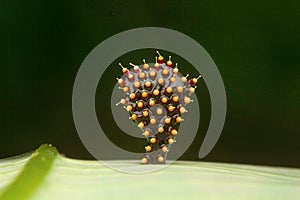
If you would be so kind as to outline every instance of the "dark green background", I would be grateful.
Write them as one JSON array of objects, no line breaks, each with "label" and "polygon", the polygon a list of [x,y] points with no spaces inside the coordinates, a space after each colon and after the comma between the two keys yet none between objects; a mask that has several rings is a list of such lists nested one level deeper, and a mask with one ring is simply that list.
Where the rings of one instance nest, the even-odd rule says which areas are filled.
[{"label": "dark green background", "polygon": [[[44,143],[51,143],[58,147],[60,151],[68,156],[76,158],[92,158],[85,149],[80,141],[73,123],[71,104],[72,87],[77,71],[87,54],[97,45],[110,36],[128,29],[146,26],[154,26],[170,28],[186,34],[198,41],[210,54],[219,68],[226,87],[228,102],[227,120],[221,138],[213,150],[204,160],[215,161],[263,164],[300,167],[300,89],[300,9],[298,1],[241,1],[237,0],[219,1],[214,0],[198,1],[129,1],[123,0],[101,1],[96,0],[70,1],[18,1],[0,0],[0,50],[1,60],[0,93],[0,132],[1,136],[0,149],[0,158],[22,153],[33,149]],[[198,141],[183,155],[182,159],[196,159],[200,147],[199,142],[204,136],[205,127],[198,134]],[[202,81],[203,92],[197,91],[198,97],[204,99],[200,109],[209,114],[209,110],[205,105],[209,104],[208,94]],[[132,146],[130,138],[121,142],[130,149]],[[110,80],[121,73],[109,70]],[[97,107],[99,114],[108,112],[99,105]],[[139,60],[143,58],[144,50],[139,57],[132,58]],[[207,125],[208,121],[204,119],[203,126]],[[109,89],[113,83],[108,83]]]}]

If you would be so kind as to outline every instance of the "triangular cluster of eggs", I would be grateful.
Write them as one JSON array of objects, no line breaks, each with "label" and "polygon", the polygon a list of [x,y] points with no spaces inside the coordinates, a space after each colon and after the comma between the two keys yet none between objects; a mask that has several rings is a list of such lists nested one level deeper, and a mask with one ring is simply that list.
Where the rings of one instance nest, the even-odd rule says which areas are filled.
[{"label": "triangular cluster of eggs", "polygon": [[195,92],[196,84],[200,77],[188,79],[188,75],[183,77],[179,72],[178,65],[174,66],[171,60],[171,56],[169,56],[169,60],[165,63],[163,56],[157,51],[158,56],[154,64],[147,64],[145,59],[142,67],[129,63],[133,68],[129,70],[128,68],[124,67],[119,63],[122,68],[123,76],[117,79],[119,84],[125,95],[118,104],[123,104],[125,109],[129,112],[130,116],[129,118],[134,121],[143,132],[143,134],[147,139],[148,143],[145,147],[146,153],[142,159],[142,163],[147,164],[165,163],[166,155],[170,148],[170,145],[175,142],[175,138],[178,132],[179,123],[183,121],[182,114],[187,112],[186,107],[192,100],[190,99],[190,95]]}]

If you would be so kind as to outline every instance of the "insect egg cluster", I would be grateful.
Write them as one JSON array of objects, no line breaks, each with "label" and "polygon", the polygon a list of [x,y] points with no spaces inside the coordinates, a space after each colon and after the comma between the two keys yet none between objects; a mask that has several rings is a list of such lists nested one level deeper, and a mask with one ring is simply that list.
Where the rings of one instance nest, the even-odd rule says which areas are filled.
[{"label": "insect egg cluster", "polygon": [[155,64],[149,64],[143,59],[144,63],[141,67],[130,63],[131,68],[130,70],[121,64],[119,64],[122,68],[123,76],[117,79],[121,89],[125,94],[119,103],[124,105],[124,107],[130,115],[129,119],[133,120],[142,131],[148,142],[145,148],[146,153],[142,159],[142,163],[147,164],[165,163],[166,155],[170,148],[170,145],[175,142],[175,138],[178,133],[179,124],[184,121],[182,114],[187,112],[186,107],[188,104],[192,102],[190,95],[195,92],[196,85],[198,80],[201,76],[194,78],[188,78],[188,75],[182,76],[179,72],[178,66],[173,64],[171,60],[171,55],[166,63],[163,57],[157,50],[157,55]]}]

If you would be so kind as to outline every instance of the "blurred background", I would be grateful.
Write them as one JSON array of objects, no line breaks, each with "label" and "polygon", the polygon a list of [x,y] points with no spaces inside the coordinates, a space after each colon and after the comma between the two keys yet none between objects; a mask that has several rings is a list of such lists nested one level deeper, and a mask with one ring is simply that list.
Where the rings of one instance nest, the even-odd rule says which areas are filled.
[{"label": "blurred background", "polygon": [[[159,1],[96,0],[36,1],[0,0],[0,49],[1,61],[0,86],[0,159],[33,150],[43,143],[52,143],[66,156],[82,159],[93,159],[79,139],[72,119],[72,88],[78,69],[85,58],[92,49],[107,38],[122,31],[138,27],[151,26],[170,28],[188,35],[200,43],[208,52],[216,63],[223,78],[227,94],[228,105],[227,118],[222,135],[214,149],[204,160],[209,161],[260,164],[282,166],[300,167],[300,88],[300,7],[300,2],[289,0],[281,2],[273,1],[240,1],[236,0],[222,1],[211,0],[177,1],[173,0]],[[96,98],[99,123],[104,124],[110,139],[120,146],[133,151],[140,151],[138,142],[127,137],[114,127],[110,112],[105,105],[105,96],[110,95],[116,77],[121,75],[115,64],[120,61],[140,63],[143,58],[153,58],[155,51],[147,49],[129,53],[119,58],[107,69],[105,79],[100,81]],[[209,121],[209,96],[204,82],[201,80],[197,94],[201,104],[201,120],[197,140],[181,158],[185,160],[198,160],[197,155]],[[101,120],[101,115],[108,116],[106,120]],[[187,62],[182,58],[177,58],[181,62]]]}]

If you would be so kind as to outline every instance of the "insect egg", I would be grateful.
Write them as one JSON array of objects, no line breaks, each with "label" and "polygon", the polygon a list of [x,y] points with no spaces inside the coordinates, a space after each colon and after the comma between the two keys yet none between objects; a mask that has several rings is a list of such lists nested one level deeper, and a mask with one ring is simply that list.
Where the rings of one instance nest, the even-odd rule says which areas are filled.
[{"label": "insect egg", "polygon": [[178,88],[177,86],[177,92],[182,93],[183,91],[183,87],[179,86]]},{"label": "insect egg", "polygon": [[160,51],[156,51],[156,53],[159,55],[158,59],[158,63],[162,64],[164,61],[164,57],[158,52]]},{"label": "insect egg", "polygon": [[150,145],[147,145],[145,148],[146,151],[149,152],[153,149],[152,148]]},{"label": "insect egg", "polygon": [[149,95],[147,91],[143,91],[142,93],[142,97],[145,98],[147,98]]},{"label": "insect egg", "polygon": [[160,69],[160,65],[157,60],[158,60],[157,57],[155,57],[156,61],[155,65],[154,63],[154,67],[157,71],[158,70]]},{"label": "insect egg", "polygon": [[146,63],[145,59],[143,59],[144,64],[143,67],[146,71],[147,70],[150,68],[149,64]]},{"label": "insect egg", "polygon": [[165,90],[166,93],[168,94],[172,93],[172,88],[171,87],[167,87]]},{"label": "insect egg", "polygon": [[138,125],[139,128],[144,128],[144,122],[139,122]]},{"label": "insect egg", "polygon": [[123,86],[125,82],[122,78],[118,79],[117,80],[120,86]]},{"label": "insect egg", "polygon": [[150,143],[152,143],[153,144],[157,142],[155,141],[157,141],[155,137],[154,137],[150,139]]},{"label": "insect egg", "polygon": [[164,131],[164,129],[161,125],[159,128],[158,126],[158,131],[159,133],[163,133]]},{"label": "insect egg", "polygon": [[173,95],[171,98],[172,102],[177,103],[178,101],[179,100],[177,95]]},{"label": "insect egg", "polygon": [[165,69],[162,71],[162,75],[167,76],[169,74],[169,70]]},{"label": "insect egg", "polygon": [[198,79],[202,77],[200,74],[197,78],[194,78],[190,79],[190,82],[191,86],[195,86],[197,83]]},{"label": "insect egg", "polygon": [[164,160],[163,156],[159,156],[157,159],[159,163],[163,163],[164,161]]},{"label": "insect egg", "polygon": [[188,97],[184,97],[184,103],[186,104],[188,104],[193,101]]},{"label": "insect egg", "polygon": [[132,105],[127,105],[126,110],[129,112],[133,110],[133,109]]},{"label": "insect egg", "polygon": [[150,131],[149,130],[145,130],[143,134],[145,137],[149,137],[150,133]]},{"label": "insect egg", "polygon": [[171,55],[170,57],[169,55],[169,61],[167,61],[167,65],[170,67],[172,67]]},{"label": "insect egg", "polygon": [[173,144],[174,143],[174,139],[170,138],[166,141],[168,141],[168,144]]},{"label": "insect egg", "polygon": [[175,142],[173,138],[175,136],[169,135],[171,136],[167,136],[164,140],[164,142],[163,140],[164,144],[171,144]]},{"label": "insect egg", "polygon": [[139,108],[143,108],[144,106],[144,105],[143,101],[139,101],[137,104],[138,109]]},{"label": "insect egg", "polygon": [[122,69],[122,71],[125,75],[129,70],[127,68],[123,67],[121,63],[119,63],[119,65]]},{"label": "insect egg", "polygon": [[174,69],[173,68],[173,73],[176,74],[179,72],[178,68],[178,64],[176,62],[176,65]]},{"label": "insect egg", "polygon": [[170,112],[174,111],[175,107],[171,105],[168,106],[168,111]]},{"label": "insect egg", "polygon": [[146,75],[144,72],[140,72],[139,74],[139,78],[142,79],[144,79]]},{"label": "insect egg", "polygon": [[132,100],[136,98],[136,94],[135,93],[131,93],[130,96],[131,101]]},{"label": "insect egg", "polygon": [[171,134],[175,136],[176,134],[177,136],[177,130],[176,129],[172,129],[170,132]]},{"label": "insect egg", "polygon": [[134,120],[136,120],[138,117],[138,115],[134,113],[134,114],[131,115],[131,119]]},{"label": "insect egg", "polygon": [[144,157],[143,159],[142,157],[142,162],[143,164],[147,164],[148,163],[148,159]]},{"label": "insect egg", "polygon": [[158,80],[158,84],[163,85],[164,83],[164,79],[163,78],[159,78]]},{"label": "insect egg", "polygon": [[126,102],[126,100],[125,99],[121,99],[120,103],[123,104],[127,103]]},{"label": "insect egg", "polygon": [[154,99],[150,99],[148,104],[151,106],[154,106],[155,104],[155,100]]},{"label": "insect egg", "polygon": [[161,102],[164,104],[168,103],[168,98],[164,96],[161,98]]},{"label": "insect egg", "polygon": [[163,113],[163,110],[160,108],[157,108],[156,112],[159,116],[160,115]]},{"label": "insect egg", "polygon": [[147,81],[144,83],[145,87],[150,88],[152,85],[153,84],[149,81]]},{"label": "insect egg", "polygon": [[172,76],[171,78],[170,76],[170,82],[174,83],[176,80],[176,78]]},{"label": "insect egg", "polygon": [[153,116],[150,120],[151,125],[152,124],[155,124],[156,122],[155,116],[154,118]]},{"label": "insect egg", "polygon": [[149,76],[152,78],[155,78],[156,74],[156,72],[152,70],[149,72]]},{"label": "insect egg", "polygon": [[187,78],[189,75],[186,76],[186,77],[182,77],[181,80],[183,83],[187,82]]},{"label": "insect egg", "polygon": [[183,106],[179,107],[179,111],[180,113],[184,113],[188,111],[183,107],[181,107]]},{"label": "insect egg", "polygon": [[134,75],[132,73],[128,73],[128,78],[131,82],[134,78]]},{"label": "insect egg", "polygon": [[135,89],[136,88],[139,88],[141,85],[139,81],[136,81],[134,84]]},{"label": "insect egg", "polygon": [[144,110],[142,113],[144,117],[148,117],[149,115],[149,111],[148,110]]},{"label": "insect egg", "polygon": [[126,85],[126,87],[122,88],[124,93],[126,93],[130,90],[129,89]]},{"label": "insect egg", "polygon": [[156,96],[158,96],[160,92],[158,91],[160,90],[156,89],[153,91],[153,95]]},{"label": "insect egg", "polygon": [[166,117],[164,121],[166,124],[170,124],[171,122],[171,118],[170,117]]},{"label": "insect egg", "polygon": [[161,147],[162,152],[164,153],[168,152],[168,150],[167,145],[166,147],[165,145]]},{"label": "insect egg", "polygon": [[141,70],[140,69],[138,65],[135,65],[131,63],[129,64],[134,67],[133,69],[135,73],[137,73]]},{"label": "insect egg", "polygon": [[189,89],[189,93],[191,94],[195,92],[195,88],[191,87]]},{"label": "insect egg", "polygon": [[126,100],[124,98],[120,100],[121,101],[117,103],[116,105],[117,107],[120,103],[121,104],[125,105],[126,104]]},{"label": "insect egg", "polygon": [[176,122],[178,123],[183,121],[183,119],[179,116],[178,115],[175,119]]}]

